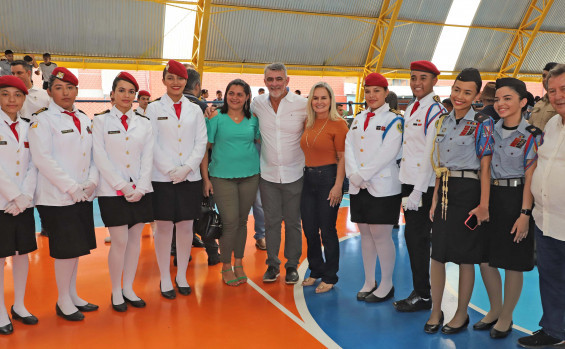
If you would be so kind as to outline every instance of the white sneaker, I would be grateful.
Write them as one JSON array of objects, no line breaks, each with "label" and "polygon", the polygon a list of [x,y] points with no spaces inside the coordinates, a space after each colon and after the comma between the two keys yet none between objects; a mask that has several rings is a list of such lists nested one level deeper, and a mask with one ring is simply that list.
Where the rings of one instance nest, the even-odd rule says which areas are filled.
[{"label": "white sneaker", "polygon": [[105,237],[104,242],[107,243],[111,243],[111,236],[109,235]]}]

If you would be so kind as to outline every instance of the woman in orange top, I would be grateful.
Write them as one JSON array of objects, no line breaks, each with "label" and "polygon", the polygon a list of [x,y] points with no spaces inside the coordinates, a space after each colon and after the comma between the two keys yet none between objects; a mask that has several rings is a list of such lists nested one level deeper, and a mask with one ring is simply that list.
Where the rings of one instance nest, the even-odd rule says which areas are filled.
[{"label": "woman in orange top", "polygon": [[[301,212],[303,229],[307,242],[307,256],[311,275],[303,281],[302,286],[312,286],[319,277],[323,280],[316,289],[316,293],[323,293],[332,289],[334,284],[338,281],[337,272],[339,268],[339,241],[337,236],[336,223],[338,211],[342,196],[342,186],[345,174],[344,152],[346,135],[348,131],[347,123],[338,115],[333,91],[327,83],[319,82],[312,87],[308,99],[308,116],[304,132],[301,139],[301,147],[305,155],[304,181],[301,200]],[[323,243],[325,262],[322,256],[321,243]]]}]

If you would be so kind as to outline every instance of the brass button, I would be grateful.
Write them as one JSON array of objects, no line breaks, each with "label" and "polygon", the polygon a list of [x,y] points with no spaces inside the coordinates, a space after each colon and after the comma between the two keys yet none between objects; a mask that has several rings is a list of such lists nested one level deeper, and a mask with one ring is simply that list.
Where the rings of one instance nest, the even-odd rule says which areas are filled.
[{"label": "brass button", "polygon": [[126,151],[126,154],[129,155],[129,151]]},{"label": "brass button", "polygon": [[131,166],[128,164],[127,163],[126,168],[129,168]]},{"label": "brass button", "polygon": [[20,161],[15,162],[17,163],[18,166],[20,163]]},{"label": "brass button", "polygon": [[129,137],[126,137],[125,140],[128,141],[129,139]]},{"label": "brass button", "polygon": [[405,158],[402,158],[402,161],[405,161]]},{"label": "brass button", "polygon": [[182,153],[179,153],[179,156],[182,156]]},{"label": "brass button", "polygon": [[181,128],[181,125],[179,123],[178,128]]},{"label": "brass button", "polygon": [[364,165],[365,164],[361,163],[361,167],[364,167]]},{"label": "brass button", "polygon": [[361,135],[361,139],[364,139],[366,137],[362,136]]},{"label": "brass button", "polygon": [[84,172],[85,172],[85,169],[81,170]]},{"label": "brass button", "polygon": [[406,144],[406,141],[404,141],[403,144]]},{"label": "brass button", "polygon": [[361,149],[360,148],[360,152],[363,152],[365,150]]},{"label": "brass button", "polygon": [[417,164],[418,168],[420,165],[418,162]]},{"label": "brass button", "polygon": [[86,153],[84,151],[83,156],[86,156]]},{"label": "brass button", "polygon": [[179,138],[179,140],[177,141],[181,142],[183,140]]},{"label": "brass button", "polygon": [[19,172],[16,172],[16,176],[19,176]]}]

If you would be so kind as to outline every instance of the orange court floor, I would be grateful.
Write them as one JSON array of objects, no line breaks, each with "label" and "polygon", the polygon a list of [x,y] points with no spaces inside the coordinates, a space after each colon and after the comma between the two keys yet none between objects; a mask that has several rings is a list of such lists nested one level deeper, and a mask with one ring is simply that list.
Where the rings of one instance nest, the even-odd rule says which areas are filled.
[{"label": "orange court floor", "polygon": [[[84,299],[101,307],[98,311],[85,313],[85,321],[69,322],[55,315],[57,292],[54,274],[53,259],[49,257],[48,238],[37,234],[38,249],[30,255],[30,264],[26,294],[26,308],[39,319],[39,324],[32,327],[13,320],[14,334],[0,337],[0,348],[134,348],[215,348],[222,347],[245,348],[320,348],[325,347],[310,330],[297,309],[293,285],[284,284],[284,271],[283,240],[280,253],[281,264],[281,275],[276,282],[268,284],[262,283],[262,276],[266,269],[266,252],[256,249],[253,237],[253,216],[249,215],[248,236],[243,265],[249,278],[249,283],[234,287],[223,284],[220,271],[222,265],[208,266],[206,253],[203,248],[193,248],[187,277],[193,291],[188,297],[177,294],[176,300],[167,300],[159,294],[159,275],[150,227],[146,224],[141,243],[141,251],[134,288],[137,294],[148,303],[146,308],[138,309],[131,307],[123,314],[113,310],[110,303],[111,287],[107,262],[107,257],[110,245],[103,242],[108,230],[102,227],[96,228],[97,248],[89,255],[80,258],[77,282],[78,293]],[[357,232],[357,227],[348,219],[349,207],[341,207],[336,227],[340,238]],[[13,289],[11,265],[11,258],[7,258],[5,268],[5,303],[8,310],[13,303]],[[306,257],[306,242],[303,237],[301,263]],[[177,272],[171,260],[171,275]]]}]

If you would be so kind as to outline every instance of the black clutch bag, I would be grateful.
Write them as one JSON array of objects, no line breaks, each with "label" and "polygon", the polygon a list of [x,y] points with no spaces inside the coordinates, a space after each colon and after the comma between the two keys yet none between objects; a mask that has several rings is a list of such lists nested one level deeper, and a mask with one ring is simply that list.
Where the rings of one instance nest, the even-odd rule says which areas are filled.
[{"label": "black clutch bag", "polygon": [[210,198],[204,197],[202,202],[201,213],[201,217],[194,221],[194,230],[202,239],[206,239],[211,240],[220,238],[222,234],[222,224],[221,219],[219,214],[210,204]]}]

